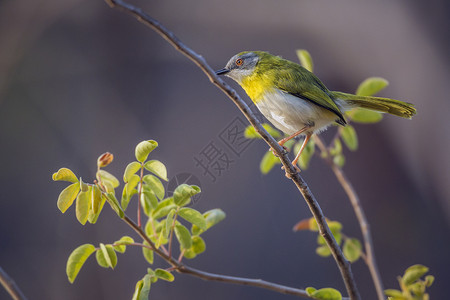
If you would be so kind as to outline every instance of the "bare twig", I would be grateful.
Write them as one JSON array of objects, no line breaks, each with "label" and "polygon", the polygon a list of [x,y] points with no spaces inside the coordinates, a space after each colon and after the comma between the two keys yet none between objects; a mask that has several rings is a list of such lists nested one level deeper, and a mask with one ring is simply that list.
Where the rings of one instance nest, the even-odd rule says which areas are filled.
[{"label": "bare twig", "polygon": [[[352,205],[359,223],[363,237],[366,253],[364,260],[368,267],[377,292],[378,300],[385,300],[384,290],[381,278],[376,261],[374,251],[373,243],[370,230],[370,227],[361,204],[358,196],[355,190],[346,176],[343,170],[330,159],[329,152],[320,137],[316,136],[314,138],[316,143],[321,151],[325,151],[328,155],[324,159],[330,166],[336,177],[346,193]],[[336,136],[333,140],[337,138]]]},{"label": "bare twig", "polygon": [[25,300],[27,299],[19,288],[11,277],[0,267],[0,282],[6,290],[10,295],[12,299],[17,300]]},{"label": "bare twig", "polygon": [[145,13],[139,8],[132,5],[121,0],[105,0],[111,7],[119,9],[136,17],[137,20],[148,26],[169,42],[173,47],[192,61],[203,71],[212,83],[226,94],[231,99],[266,142],[280,158],[285,170],[295,184],[305,200],[318,225],[320,233],[324,238],[338,266],[347,290],[351,299],[360,299],[359,292],[352,274],[350,264],[344,256],[339,246],[336,242],[325,220],[325,217],[317,201],[306,183],[294,167],[288,157],[286,152],[269,133],[265,130],[247,105],[233,89],[216,75],[213,69],[207,63],[204,58],[188,47],[171,32],[160,23]]}]

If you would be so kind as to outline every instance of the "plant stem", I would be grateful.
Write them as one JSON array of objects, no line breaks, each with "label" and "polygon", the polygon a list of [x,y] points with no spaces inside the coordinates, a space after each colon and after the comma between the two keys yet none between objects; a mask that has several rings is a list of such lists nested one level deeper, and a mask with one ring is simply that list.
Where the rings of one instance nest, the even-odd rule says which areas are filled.
[{"label": "plant stem", "polygon": [[0,267],[0,282],[9,294],[13,300],[25,300],[27,299],[19,288],[11,277]]},{"label": "plant stem", "polygon": [[328,155],[324,159],[330,166],[333,172],[346,193],[352,205],[359,223],[363,237],[366,253],[365,261],[369,269],[377,294],[378,300],[384,300],[385,298],[383,285],[376,261],[374,252],[373,243],[370,230],[370,226],[368,222],[358,196],[355,190],[346,176],[343,170],[332,161],[328,150],[321,139],[317,136],[314,137],[316,143],[321,151],[325,151]]},{"label": "plant stem", "polygon": [[344,256],[339,246],[336,242],[325,220],[325,217],[318,203],[306,183],[292,164],[288,157],[286,152],[277,142],[262,126],[248,106],[232,88],[216,75],[214,71],[207,63],[204,58],[188,47],[171,32],[158,21],[146,14],[141,9],[121,0],[105,0],[111,7],[119,9],[136,17],[137,20],[148,26],[161,36],[177,50],[193,62],[202,70],[212,83],[226,94],[238,107],[255,129],[280,158],[281,161],[287,174],[295,184],[305,200],[318,225],[320,233],[324,238],[337,264],[349,295],[352,300],[358,300],[360,297],[351,269],[351,265]]}]

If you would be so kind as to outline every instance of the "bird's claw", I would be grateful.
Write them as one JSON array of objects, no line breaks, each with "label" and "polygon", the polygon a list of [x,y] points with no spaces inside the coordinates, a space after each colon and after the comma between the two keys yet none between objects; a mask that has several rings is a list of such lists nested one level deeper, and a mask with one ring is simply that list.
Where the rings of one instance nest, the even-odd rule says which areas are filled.
[{"label": "bird's claw", "polygon": [[[296,171],[296,172],[300,173],[301,171],[301,170],[297,165],[293,165],[293,166]],[[290,175],[286,170],[285,175],[288,179],[292,179],[291,173]],[[285,170],[285,167],[283,166],[280,168],[283,170]]]},{"label": "bird's claw", "polygon": [[[283,147],[283,154],[287,154],[289,151],[289,149],[283,145],[279,145]],[[276,153],[274,149],[271,147],[270,146],[269,151],[271,151],[274,156],[279,157]]]}]

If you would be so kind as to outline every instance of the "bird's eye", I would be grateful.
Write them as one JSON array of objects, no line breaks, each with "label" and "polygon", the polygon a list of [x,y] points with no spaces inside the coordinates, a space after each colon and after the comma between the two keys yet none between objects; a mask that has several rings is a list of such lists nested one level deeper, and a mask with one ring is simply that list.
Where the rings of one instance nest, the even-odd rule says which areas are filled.
[{"label": "bird's eye", "polygon": [[238,67],[239,66],[243,65],[243,60],[239,58],[239,60],[238,58],[235,63]]}]

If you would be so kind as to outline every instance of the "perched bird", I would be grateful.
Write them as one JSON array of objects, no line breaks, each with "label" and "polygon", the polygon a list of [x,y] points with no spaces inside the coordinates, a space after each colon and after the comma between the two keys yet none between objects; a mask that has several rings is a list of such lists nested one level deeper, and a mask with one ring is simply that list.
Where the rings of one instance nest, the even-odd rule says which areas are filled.
[{"label": "perched bird", "polygon": [[306,145],[313,134],[321,132],[334,123],[345,127],[347,123],[344,117],[343,112],[356,107],[394,115],[409,119],[417,112],[413,105],[402,101],[379,97],[361,96],[329,90],[315,75],[300,65],[269,53],[260,51],[246,51],[233,56],[223,69],[216,71],[216,75],[225,75],[236,81],[245,91],[264,116],[277,128],[289,136],[277,142],[282,146],[289,140],[299,135],[305,135],[304,141],[298,153],[292,163],[296,167],[297,161]]}]

